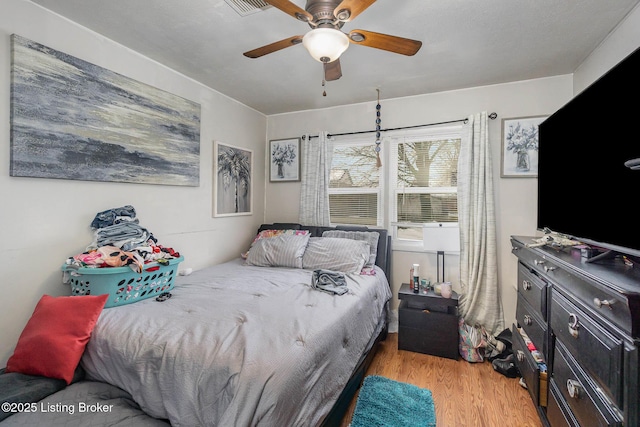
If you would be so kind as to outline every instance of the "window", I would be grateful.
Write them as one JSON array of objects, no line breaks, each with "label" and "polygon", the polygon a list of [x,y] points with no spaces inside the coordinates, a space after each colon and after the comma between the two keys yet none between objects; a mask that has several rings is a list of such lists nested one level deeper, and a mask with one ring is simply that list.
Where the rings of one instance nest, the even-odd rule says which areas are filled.
[{"label": "window", "polygon": [[428,244],[430,230],[436,227],[440,230],[444,229],[457,228],[458,217],[457,206],[457,166],[460,149],[460,126],[435,129],[429,128],[419,133],[391,138],[390,149],[389,191],[392,229],[394,237],[399,243],[420,244],[424,250]]},{"label": "window", "polygon": [[347,224],[386,227],[392,232],[395,242],[393,247],[410,250],[447,250],[455,251],[458,246],[457,167],[461,141],[461,125],[390,133],[383,139],[382,168],[376,168],[375,144],[371,137],[348,137],[334,142],[329,192],[330,218],[332,224]]},{"label": "window", "polygon": [[382,189],[380,177],[380,170],[376,166],[375,144],[369,139],[358,138],[334,142],[329,191],[330,215],[331,224],[350,224],[372,226],[383,226],[382,203]]}]

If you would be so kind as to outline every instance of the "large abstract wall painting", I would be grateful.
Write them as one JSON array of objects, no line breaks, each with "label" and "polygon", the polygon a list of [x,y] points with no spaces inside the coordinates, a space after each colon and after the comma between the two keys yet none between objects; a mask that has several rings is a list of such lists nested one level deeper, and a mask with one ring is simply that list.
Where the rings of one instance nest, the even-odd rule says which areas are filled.
[{"label": "large abstract wall painting", "polygon": [[200,105],[190,101],[16,35],[12,35],[11,100],[11,156],[10,176],[190,186],[199,186],[200,142]]}]

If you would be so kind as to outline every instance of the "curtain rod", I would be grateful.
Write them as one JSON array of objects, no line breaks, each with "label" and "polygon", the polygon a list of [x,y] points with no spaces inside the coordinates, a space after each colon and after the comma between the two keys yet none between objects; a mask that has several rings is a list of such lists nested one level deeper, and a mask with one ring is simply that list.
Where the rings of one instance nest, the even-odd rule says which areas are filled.
[{"label": "curtain rod", "polygon": [[[394,128],[390,128],[378,130],[371,130],[351,132],[344,133],[328,134],[328,137],[338,136],[353,135],[369,133],[382,132],[392,131],[422,127],[432,126],[462,122],[466,123],[468,119],[464,119],[454,120],[434,123],[418,125],[400,127]],[[497,118],[497,113],[494,112],[490,114],[487,116],[492,120]],[[318,135],[309,135],[309,139],[318,137]],[[306,139],[306,135],[302,135],[302,140]]]}]

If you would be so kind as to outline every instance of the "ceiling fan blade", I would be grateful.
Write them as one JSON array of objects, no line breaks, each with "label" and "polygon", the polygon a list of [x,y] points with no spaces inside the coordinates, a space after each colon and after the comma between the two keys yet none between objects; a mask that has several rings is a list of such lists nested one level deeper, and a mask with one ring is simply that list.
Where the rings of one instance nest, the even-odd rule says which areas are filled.
[{"label": "ceiling fan blade", "polygon": [[422,46],[422,42],[415,40],[394,36],[378,33],[362,30],[354,30],[349,33],[350,41],[353,43],[405,55],[412,56],[416,54]]},{"label": "ceiling fan blade", "polygon": [[[343,0],[334,10],[334,16],[344,22],[348,22],[352,20],[362,12],[372,5],[376,0]],[[343,15],[342,11],[348,11],[348,15]]]},{"label": "ceiling fan blade", "polygon": [[340,62],[340,58],[328,63],[323,63],[324,67],[325,79],[327,81],[331,81],[338,80],[342,75]]},{"label": "ceiling fan blade", "polygon": [[313,20],[313,16],[310,13],[288,0],[263,0],[267,3],[288,14],[291,16],[304,22],[309,22]]},{"label": "ceiling fan blade", "polygon": [[265,55],[281,50],[285,48],[299,44],[302,42],[302,36],[298,35],[292,37],[275,42],[258,48],[244,53],[243,55],[250,58],[258,58]]}]

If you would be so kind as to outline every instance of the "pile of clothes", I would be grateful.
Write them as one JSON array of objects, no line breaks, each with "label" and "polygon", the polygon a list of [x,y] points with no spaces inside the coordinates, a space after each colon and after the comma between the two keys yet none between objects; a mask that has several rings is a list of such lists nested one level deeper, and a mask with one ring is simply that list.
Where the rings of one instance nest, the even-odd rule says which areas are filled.
[{"label": "pile of clothes", "polygon": [[136,212],[133,206],[127,205],[122,207],[110,209],[97,213],[90,226],[94,231],[94,239],[85,252],[69,257],[66,262],[67,268],[91,267],[95,268],[128,266],[135,272],[142,272],[145,264],[152,262],[156,262],[160,264],[168,264],[168,260],[180,257],[179,253],[172,248],[159,245],[157,239],[145,228],[139,225],[139,221],[136,217]]},{"label": "pile of clothes", "polygon": [[316,269],[312,275],[312,288],[318,290],[324,291],[331,294],[342,295],[348,292],[348,289],[346,281],[345,274],[341,272],[336,272],[331,270],[321,269]]}]

